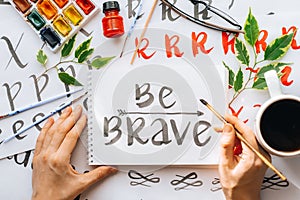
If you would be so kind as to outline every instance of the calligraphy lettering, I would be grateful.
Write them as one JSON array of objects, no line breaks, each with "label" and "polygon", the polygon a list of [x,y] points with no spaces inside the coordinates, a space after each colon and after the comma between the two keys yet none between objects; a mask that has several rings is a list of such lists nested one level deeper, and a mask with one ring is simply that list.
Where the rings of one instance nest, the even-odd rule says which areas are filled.
[{"label": "calligraphy lettering", "polygon": [[[168,109],[174,106],[176,102],[177,101],[173,101],[173,103],[171,103],[168,107],[163,100],[165,98],[172,94],[173,90],[173,89],[169,87],[164,86],[160,89],[159,96],[159,102],[161,106],[165,109]],[[166,94],[165,92],[166,90]]]},{"label": "calligraphy lettering", "polygon": [[[162,7],[162,21],[166,20],[167,18],[170,21],[174,21],[178,19],[181,16],[179,15],[178,15],[175,17],[172,16],[172,9],[168,6],[162,3],[160,4]],[[177,1],[178,0],[174,0],[173,3],[173,5],[175,5]]]},{"label": "calligraphy lettering", "polygon": [[[232,53],[235,54],[234,43],[235,45],[235,37],[239,36],[237,35],[239,34],[234,35],[230,33],[222,32],[222,42],[223,50],[226,56],[229,50],[230,47]],[[233,35],[233,38],[230,39],[229,37],[231,37],[229,36]]]},{"label": "calligraphy lettering", "polygon": [[33,152],[34,151],[31,150],[27,151],[21,154],[16,154],[12,156],[6,158],[10,160],[13,159],[14,159],[15,163],[26,168],[30,162],[30,158],[32,157],[33,153]]},{"label": "calligraphy lettering", "polygon": [[[150,42],[149,41],[147,38],[143,38],[141,41],[141,44],[144,40],[146,43],[144,47],[140,48],[137,50],[138,56],[138,57],[142,57],[141,56],[145,59],[149,59],[153,57],[155,55],[156,51],[155,51],[151,54],[149,56],[144,52],[146,51],[148,47]],[[137,37],[135,40],[136,47],[137,46],[138,46],[139,41]]]},{"label": "calligraphy lettering", "polygon": [[[201,33],[197,34],[197,36],[195,32],[192,32],[192,48],[194,57],[198,54],[199,54],[198,48],[200,48],[201,52],[203,52],[205,54],[209,54],[210,52],[213,48],[213,47],[207,50],[205,48],[205,44],[207,41],[207,33],[203,32],[199,32]],[[198,40],[201,35],[202,37],[202,38],[198,43]]]},{"label": "calligraphy lettering", "polygon": [[[40,118],[41,118],[45,116],[44,113],[40,113],[36,114],[33,118],[33,122],[36,122],[40,116]],[[39,132],[40,130],[41,132],[42,128],[39,124],[36,124],[35,126]]]},{"label": "calligraphy lettering", "polygon": [[[148,83],[146,83],[141,86],[140,87],[137,83],[135,86],[136,101],[140,101],[141,97],[145,96],[149,97],[144,101],[139,103],[137,102],[136,105],[138,105],[139,108],[147,107],[148,106],[154,101],[154,97],[153,94],[149,93],[150,89],[150,84]],[[146,88],[142,93],[141,90],[143,88],[146,87]]]},{"label": "calligraphy lettering", "polygon": [[[165,44],[166,54],[168,58],[169,58],[173,56],[172,49],[174,50],[174,53],[176,57],[182,57],[184,53],[185,52],[180,52],[180,50],[177,46],[178,43],[180,39],[178,35],[174,35],[171,37],[169,37],[166,33],[165,38]],[[175,41],[172,45],[171,43],[171,39],[172,40],[175,39]]]},{"label": "calligraphy lettering", "polygon": [[293,37],[292,43],[291,44],[291,48],[295,50],[300,49],[300,44],[298,47],[297,42],[295,39],[295,38],[297,34],[297,28],[295,26],[291,26],[287,31],[287,28],[285,27],[282,28],[282,33],[283,35],[287,34],[291,32],[294,32],[295,33]]},{"label": "calligraphy lettering", "polygon": [[[15,122],[12,127],[13,129],[13,133],[16,134],[24,125],[24,121],[20,120],[19,120]],[[20,140],[26,137],[26,135],[22,136],[21,135],[24,135],[22,134],[20,135],[18,135],[15,137],[19,140]]]},{"label": "calligraphy lettering", "polygon": [[[19,81],[15,83],[10,87],[8,84],[9,83],[4,83],[3,85],[6,89],[8,99],[10,106],[10,107],[12,111],[15,110],[14,101],[17,96],[19,93],[22,87],[22,83]],[[15,92],[16,93],[12,94],[12,89],[13,91],[15,87],[17,87]]]},{"label": "calligraphy lettering", "polygon": [[[159,146],[163,144],[168,144],[172,141],[170,139],[169,141],[168,130],[168,126],[164,119],[159,118],[159,119],[154,120],[151,125],[152,127],[155,122],[160,122],[161,128],[162,126],[161,130],[158,131],[152,138],[152,143],[157,146]],[[161,134],[162,136],[162,140],[156,140],[155,138]]]},{"label": "calligraphy lettering", "polygon": [[[194,141],[197,146],[201,146],[200,147],[205,145],[210,141],[211,137],[210,135],[204,142],[200,142],[199,137],[202,134],[210,127],[211,127],[211,124],[205,121],[199,121],[195,124],[193,133],[194,139]],[[202,129],[200,129],[200,133],[199,131],[198,133],[199,127],[203,126],[205,127]]]},{"label": "calligraphy lettering", "polygon": [[[144,145],[149,142],[149,138],[143,140],[139,135],[145,128],[145,120],[143,117],[139,117],[132,121],[132,119],[126,116],[127,134],[128,132],[127,139],[127,145],[132,146],[135,139],[139,143]],[[116,143],[121,137],[123,132],[121,129],[122,122],[121,118],[117,117],[118,116],[114,116],[109,119],[106,116],[104,119],[104,137],[109,138],[109,142],[106,142],[105,145],[110,145]],[[163,118],[158,118],[151,123],[151,127],[152,127],[159,122],[160,127],[159,131],[155,132],[151,139],[152,144],[156,146],[160,146],[164,144],[169,144],[172,140],[169,139],[169,131],[167,122]],[[201,147],[206,145],[210,141],[211,137],[207,137],[203,142],[200,141],[200,137],[203,133],[207,131],[211,124],[205,121],[199,120],[201,121],[196,122],[193,129],[193,134],[194,142],[197,146]],[[180,136],[176,123],[175,119],[170,119],[170,122],[172,130],[178,145],[182,145],[190,126],[190,121],[186,126],[182,136]],[[110,129],[110,124],[115,118],[116,122]],[[161,140],[156,138],[161,134]],[[114,135],[110,137],[110,134],[114,134]]]},{"label": "calligraphy lettering", "polygon": [[259,38],[255,44],[256,49],[256,53],[259,54],[261,51],[262,48],[262,51],[265,51],[267,46],[267,42],[266,41],[268,36],[268,32],[265,30],[261,30],[259,36],[263,35],[262,36],[260,40]]},{"label": "calligraphy lettering", "polygon": [[185,137],[189,128],[190,124],[190,121],[187,125],[182,135],[183,136],[180,136],[176,123],[174,120],[170,120],[171,126],[174,133],[174,135],[176,139],[178,145],[182,145]]},{"label": "calligraphy lettering", "polygon": [[[122,131],[120,129],[121,123],[121,119],[119,117],[115,116],[111,117],[108,121],[107,117],[104,118],[104,137],[109,137],[109,133],[112,133],[117,132],[116,136],[108,142],[104,144],[106,145],[110,145],[113,144],[119,140],[122,134]],[[117,120],[115,125],[112,129],[108,128],[110,127],[109,125],[112,120],[113,120],[115,119]]]},{"label": "calligraphy lettering", "polygon": [[[47,85],[49,80],[49,76],[47,74],[43,74],[39,77],[34,76],[36,75],[32,75],[29,77],[33,79],[36,92],[36,94],[38,101],[41,101],[42,100],[41,95],[42,91],[43,92]],[[42,77],[44,80],[44,82],[42,86],[40,88],[39,83],[39,82],[41,79]]]},{"label": "calligraphy lettering", "polygon": [[[136,10],[138,9],[141,2],[141,0],[128,0],[128,5],[127,3],[128,11],[127,9],[128,14],[128,18],[131,19],[131,18],[136,16],[137,14]],[[133,6],[133,2],[137,2],[135,7]],[[138,18],[143,15],[142,13]]]},{"label": "calligraphy lettering", "polygon": [[19,58],[16,52],[13,47],[12,43],[9,39],[8,37],[4,36],[2,36],[1,39],[5,41],[8,47],[9,51],[11,54],[16,63],[19,67],[23,69],[24,68],[28,65],[28,63],[24,64],[23,65]]},{"label": "calligraphy lettering", "polygon": [[[207,20],[211,18],[211,16],[208,16],[208,12],[207,7],[200,7],[202,8],[203,8],[203,9],[199,11],[200,5],[198,4],[197,3],[194,7],[194,17],[197,19],[199,19],[200,14],[202,17],[202,19]],[[208,5],[210,5],[212,1],[210,0],[209,0]]]},{"label": "calligraphy lettering", "polygon": [[286,66],[285,68],[281,70],[282,75],[280,79],[283,85],[288,86],[289,86],[295,81],[291,80],[290,81],[288,80],[290,75],[292,71],[292,68],[290,66]]},{"label": "calligraphy lettering", "polygon": [[[148,98],[145,101],[141,102],[137,102],[136,104],[139,108],[143,108],[149,106],[153,103],[154,99],[154,96],[150,91],[151,88],[150,83],[146,83],[141,86],[140,87],[137,83],[135,86],[136,101],[140,101],[141,97],[145,96],[145,94]],[[171,105],[166,105],[166,103],[164,101],[164,99],[171,95],[173,91],[173,89],[169,87],[165,86],[164,86],[160,89],[159,94],[159,102],[162,108],[167,109],[168,109],[174,106],[176,102],[177,101],[172,101],[174,102],[169,104]],[[144,87],[146,87],[146,88],[142,93],[141,90]]]},{"label": "calligraphy lettering", "polygon": [[[144,119],[140,117],[134,120],[134,122],[133,123],[129,117],[127,117],[127,123],[128,139],[128,146],[131,146],[133,143],[133,139],[137,140],[140,144],[145,144],[149,141],[148,140],[147,138],[144,142],[139,136],[138,133],[143,129],[145,125],[145,121]],[[140,121],[140,123],[135,130],[133,130],[133,126],[139,121]]]},{"label": "calligraphy lettering", "polygon": [[[172,130],[175,139],[178,145],[183,145],[185,139],[191,127],[191,121],[187,122],[182,133],[180,133],[175,119],[169,119],[169,124],[166,119],[160,118],[154,119],[150,126],[146,128],[146,118],[140,116],[134,119],[126,116],[126,128],[122,127],[122,119],[117,116],[113,116],[108,119],[108,117],[104,117],[104,137],[109,140],[104,145],[112,145],[121,139],[123,131],[127,130],[127,145],[130,146],[134,145],[134,140],[139,144],[145,145],[150,141],[155,146],[159,146],[166,145],[172,142],[169,134],[169,130]],[[137,108],[144,108],[151,105],[154,101],[156,96],[160,100],[158,101],[162,109],[169,109],[176,104],[176,100],[174,99],[173,90],[171,87],[163,86],[158,89],[158,95],[154,95],[150,83],[144,83],[143,85],[135,84],[135,97]],[[210,126],[210,123],[202,120],[195,122],[194,128],[191,128],[195,145],[201,147],[206,145],[210,141],[211,137],[204,138],[203,133],[207,131]],[[134,112],[118,109],[119,114],[120,116],[129,115],[147,115],[151,114],[168,115],[192,115],[199,116],[204,114],[200,111],[194,112]],[[145,135],[145,130],[147,133],[147,138],[142,138],[141,135]],[[149,131],[153,131],[152,138],[149,134]]]}]

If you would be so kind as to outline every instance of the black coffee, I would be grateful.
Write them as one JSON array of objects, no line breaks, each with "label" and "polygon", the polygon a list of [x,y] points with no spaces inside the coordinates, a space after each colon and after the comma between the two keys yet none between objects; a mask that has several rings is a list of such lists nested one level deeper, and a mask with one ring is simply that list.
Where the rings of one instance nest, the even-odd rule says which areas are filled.
[{"label": "black coffee", "polygon": [[267,108],[262,116],[261,120],[260,125],[261,132],[264,139],[269,146],[279,151],[294,151],[300,149],[300,102],[293,100],[282,100],[275,102]]}]

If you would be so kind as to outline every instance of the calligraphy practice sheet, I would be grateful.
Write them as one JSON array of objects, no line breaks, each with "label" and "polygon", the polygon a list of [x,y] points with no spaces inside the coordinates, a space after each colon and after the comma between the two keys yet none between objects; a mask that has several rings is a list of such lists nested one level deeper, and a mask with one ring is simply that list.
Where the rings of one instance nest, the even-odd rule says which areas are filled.
[{"label": "calligraphy practice sheet", "polygon": [[[92,45],[95,49],[95,56],[116,56],[114,60],[105,67],[94,72],[103,76],[93,79],[95,83],[93,103],[98,100],[100,104],[94,104],[103,114],[96,113],[100,120],[100,131],[107,127],[107,137],[102,134],[99,141],[111,146],[125,140],[127,152],[131,150],[129,145],[135,145],[144,151],[145,146],[169,147],[173,144],[177,148],[182,141],[188,151],[191,143],[195,148],[206,147],[187,155],[200,161],[194,161],[192,166],[172,166],[173,162],[168,162],[163,165],[143,165],[142,162],[129,165],[117,165],[119,172],[115,175],[96,185],[76,198],[84,200],[103,199],[117,200],[122,199],[134,200],[171,199],[224,199],[217,170],[218,152],[218,135],[208,130],[204,135],[197,135],[203,129],[193,130],[198,121],[208,121],[211,129],[216,124],[211,114],[196,102],[202,92],[204,97],[218,106],[222,93],[213,94],[226,82],[221,78],[225,71],[224,62],[235,71],[239,70],[240,64],[235,60],[234,47],[234,34],[218,32],[187,21],[159,1],[145,35],[150,41],[144,40],[134,63],[131,69],[129,62],[137,41],[150,10],[152,1],[145,1],[133,35],[128,40],[123,59],[119,57],[125,36],[116,39],[108,39],[103,36],[101,22],[104,15],[100,11],[76,36],[76,45],[92,37]],[[54,53],[44,48],[43,43],[6,0],[0,0],[0,115],[77,88],[72,86],[67,86],[60,81],[55,69],[44,73],[45,69],[36,60],[36,53],[42,48],[48,56],[48,63],[51,67],[59,61],[60,53]],[[232,0],[226,1],[206,0],[204,1],[228,13],[243,26],[250,7],[253,14],[257,19],[261,30],[255,52],[262,52],[267,44],[277,37],[300,27],[300,2],[295,0],[285,2],[268,0],[262,1],[256,0],[244,1]],[[31,199],[31,176],[35,142],[43,122],[5,144],[0,144],[0,182],[1,188],[0,199]],[[262,199],[267,200],[275,199],[298,200],[300,196],[300,178],[297,168],[300,162],[298,157],[292,160],[280,158],[273,156],[274,165],[287,176],[288,181],[283,181],[270,170],[266,174],[261,189]],[[48,104],[5,119],[0,119],[0,137],[1,141],[48,114],[60,105],[77,97],[72,95]],[[252,128],[258,108],[269,98],[268,91],[248,89],[244,91],[231,105],[228,112],[237,116]],[[284,75],[281,80],[283,92],[300,96],[300,55],[300,37],[296,32],[290,49],[282,61],[289,64],[284,68]],[[72,156],[72,164],[79,173],[90,171],[94,166],[88,165],[102,163],[104,159],[102,154],[91,163],[89,148],[88,126],[84,131]],[[128,31],[139,6],[140,0],[123,0],[119,1],[126,31]],[[88,66],[66,64],[58,66],[63,70],[73,75],[88,89],[89,75],[93,70]],[[189,12],[197,18],[214,21],[216,16],[193,5]],[[153,124],[150,134],[145,136],[136,132],[138,125],[143,121],[149,125]],[[117,120],[123,125],[119,129],[131,132],[131,137],[123,133],[119,138],[111,130]],[[196,71],[202,63],[210,63],[212,79],[206,80],[203,76],[207,69]],[[84,97],[77,103],[82,105],[86,114],[90,114],[88,97]],[[141,94],[149,87],[148,94],[154,94],[153,102],[146,104],[146,97]],[[231,100],[233,91],[228,87],[224,102]],[[153,74],[148,71],[144,74],[138,70],[143,70],[147,67],[157,73]],[[193,71],[191,75],[181,69],[182,65]],[[187,40],[182,38],[192,38],[196,43],[180,42]],[[212,145],[203,145],[211,135]],[[163,127],[165,121],[168,128],[168,135]],[[244,74],[250,73],[251,69],[243,69]],[[97,1],[100,9],[104,1]],[[136,81],[128,81],[131,75]],[[180,79],[183,86],[175,82]],[[164,51],[169,44],[170,51]],[[199,88],[193,86],[199,83]],[[214,99],[215,94],[220,99]],[[178,158],[176,153],[173,160]],[[170,67],[174,63],[174,70]],[[163,31],[158,34],[156,30]],[[107,83],[112,84],[108,88]],[[178,111],[181,115],[175,115]],[[204,155],[203,159],[198,158]],[[201,116],[197,116],[199,111]]]}]

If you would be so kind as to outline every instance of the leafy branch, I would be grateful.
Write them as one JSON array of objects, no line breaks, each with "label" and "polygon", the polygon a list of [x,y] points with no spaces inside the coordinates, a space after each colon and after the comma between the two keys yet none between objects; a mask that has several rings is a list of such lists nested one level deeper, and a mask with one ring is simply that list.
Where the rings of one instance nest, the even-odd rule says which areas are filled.
[{"label": "leafy branch", "polygon": [[64,83],[68,85],[81,86],[83,85],[76,79],[76,78],[65,72],[62,72],[59,68],[60,65],[69,63],[89,65],[89,64],[93,67],[97,69],[98,69],[108,64],[114,57],[114,56],[110,57],[106,57],[100,58],[99,57],[95,58],[88,64],[87,62],[90,57],[93,53],[94,52],[94,48],[90,48],[90,43],[91,45],[92,38],[90,38],[80,44],[75,50],[73,59],[67,59],[71,54],[73,50],[75,45],[76,35],[74,35],[63,47],[60,53],[60,57],[59,62],[58,62],[53,66],[48,68],[47,65],[48,57],[41,48],[40,50],[39,50],[36,56],[37,61],[45,68],[44,74],[53,69],[56,69],[59,79]]},{"label": "leafy branch", "polygon": [[[249,11],[244,27],[244,38],[245,42],[236,36],[235,41],[235,58],[239,61],[240,65],[238,71],[234,72],[231,67],[227,65],[223,60],[224,67],[228,70],[229,74],[229,85],[234,91],[233,97],[229,103],[229,107],[238,97],[244,90],[249,89],[254,89],[263,90],[267,89],[266,81],[264,77],[264,73],[270,70],[276,70],[278,76],[280,79],[283,75],[282,71],[284,67],[292,63],[286,63],[278,61],[286,54],[290,47],[295,33],[286,34],[279,37],[273,40],[265,49],[263,58],[260,61],[258,54],[255,49],[255,45],[258,39],[260,31],[256,18],[252,15],[251,8]],[[252,52],[253,58],[252,62],[250,59],[249,47]],[[247,76],[244,74],[244,70],[248,70],[250,71]]]}]

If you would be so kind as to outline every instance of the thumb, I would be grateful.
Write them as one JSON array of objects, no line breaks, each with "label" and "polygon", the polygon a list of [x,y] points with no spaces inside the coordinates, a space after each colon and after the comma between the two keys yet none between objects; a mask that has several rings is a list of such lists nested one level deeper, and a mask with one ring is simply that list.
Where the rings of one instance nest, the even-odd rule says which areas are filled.
[{"label": "thumb", "polygon": [[220,164],[229,166],[233,161],[234,157],[235,136],[235,131],[232,125],[230,124],[225,124],[223,130],[223,131],[220,142],[221,146],[220,155],[220,159],[221,163]]},{"label": "thumb", "polygon": [[116,173],[118,170],[115,168],[108,166],[101,166],[87,173],[83,174],[82,175],[82,181],[84,184],[84,186],[83,186],[85,189],[92,185],[93,184],[104,179],[109,176]]}]

